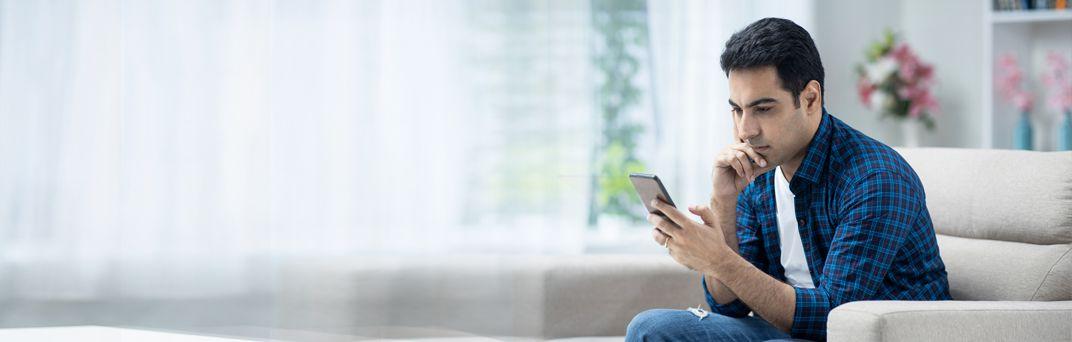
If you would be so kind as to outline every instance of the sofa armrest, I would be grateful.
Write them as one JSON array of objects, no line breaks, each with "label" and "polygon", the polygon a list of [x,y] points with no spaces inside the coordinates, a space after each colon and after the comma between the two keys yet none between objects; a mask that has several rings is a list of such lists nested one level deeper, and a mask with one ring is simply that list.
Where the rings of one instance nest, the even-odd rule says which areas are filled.
[{"label": "sofa armrest", "polygon": [[829,341],[917,341],[930,340],[953,341],[1072,341],[1072,301],[1039,302],[1017,301],[858,301],[839,306],[830,312],[827,327]]}]

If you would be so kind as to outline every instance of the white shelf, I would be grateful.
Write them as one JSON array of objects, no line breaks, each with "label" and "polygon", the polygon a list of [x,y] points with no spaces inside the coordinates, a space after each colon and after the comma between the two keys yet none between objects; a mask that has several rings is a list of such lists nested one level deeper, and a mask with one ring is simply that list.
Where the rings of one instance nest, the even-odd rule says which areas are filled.
[{"label": "white shelf", "polygon": [[1058,21],[1072,21],[1072,10],[1066,9],[1060,10],[1032,10],[1010,11],[994,11],[991,17],[992,22],[996,24],[1034,23]]}]

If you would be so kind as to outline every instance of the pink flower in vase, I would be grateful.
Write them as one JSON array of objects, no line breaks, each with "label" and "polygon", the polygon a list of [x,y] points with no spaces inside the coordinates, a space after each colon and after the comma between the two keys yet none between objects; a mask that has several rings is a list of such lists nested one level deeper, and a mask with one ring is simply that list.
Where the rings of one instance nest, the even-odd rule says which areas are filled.
[{"label": "pink flower in vase", "polygon": [[932,86],[934,82],[934,69],[932,65],[926,64],[921,64],[916,71],[918,75],[920,82],[924,83],[926,87]]},{"label": "pink flower in vase", "polygon": [[897,44],[894,48],[889,51],[889,56],[895,59],[898,63],[902,63],[910,59],[914,59],[914,54],[906,43],[902,42]]},{"label": "pink flower in vase", "polygon": [[870,108],[872,107],[871,98],[872,94],[877,88],[874,84],[870,83],[866,77],[860,77],[857,83],[857,93],[860,99],[864,106]]},{"label": "pink flower in vase", "polygon": [[1011,53],[1006,53],[1000,57],[998,63],[999,75],[996,84],[1000,94],[1005,100],[1015,106],[1021,112],[1029,112],[1033,106],[1033,98],[1031,94],[1023,89],[1022,85],[1023,81],[1023,72],[1020,68],[1016,56]]},{"label": "pink flower in vase", "polygon": [[908,116],[912,118],[920,118],[923,112],[932,113],[936,112],[939,108],[937,101],[929,89],[921,84],[915,85],[908,85],[898,89],[898,97],[909,100],[910,104],[908,110]]},{"label": "pink flower in vase", "polygon": [[1044,83],[1048,89],[1048,102],[1051,108],[1063,112],[1072,111],[1072,75],[1070,75],[1068,62],[1061,55],[1056,52],[1051,51],[1047,55],[1046,61],[1049,67],[1042,77]]},{"label": "pink flower in vase", "polygon": [[898,72],[901,79],[907,81],[916,80],[917,72],[921,65],[921,61],[919,59],[910,49],[907,44],[901,43],[891,52],[891,56],[898,62],[899,66]]}]

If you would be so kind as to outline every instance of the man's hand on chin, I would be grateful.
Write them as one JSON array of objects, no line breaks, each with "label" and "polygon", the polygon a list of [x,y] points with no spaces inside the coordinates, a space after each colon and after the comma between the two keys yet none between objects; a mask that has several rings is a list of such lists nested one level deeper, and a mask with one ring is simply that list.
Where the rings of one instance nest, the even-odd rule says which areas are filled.
[{"label": "man's hand on chin", "polygon": [[712,183],[713,187],[712,206],[735,204],[737,196],[752,182],[760,175],[776,167],[768,162],[764,156],[756,152],[754,148],[747,143],[739,142],[725,148],[716,155],[712,171]]}]

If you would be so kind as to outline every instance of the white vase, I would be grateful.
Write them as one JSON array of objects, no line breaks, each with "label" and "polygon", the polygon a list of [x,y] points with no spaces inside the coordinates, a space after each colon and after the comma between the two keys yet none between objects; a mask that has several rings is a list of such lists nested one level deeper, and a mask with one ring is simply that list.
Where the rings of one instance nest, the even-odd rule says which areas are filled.
[{"label": "white vase", "polygon": [[904,119],[902,122],[902,133],[903,135],[902,146],[912,148],[920,146],[920,142],[919,137],[921,129],[921,124],[918,120],[908,119]]}]

